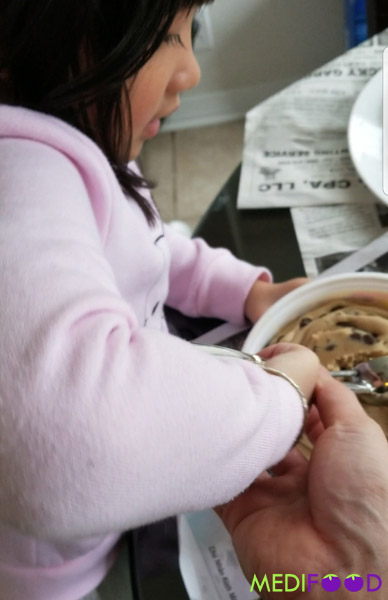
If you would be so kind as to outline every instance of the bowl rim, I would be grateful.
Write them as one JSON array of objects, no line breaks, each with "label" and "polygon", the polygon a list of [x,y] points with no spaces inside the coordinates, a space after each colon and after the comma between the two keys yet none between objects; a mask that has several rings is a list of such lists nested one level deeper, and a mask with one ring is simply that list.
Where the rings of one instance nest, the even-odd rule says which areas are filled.
[{"label": "bowl rim", "polygon": [[[279,329],[287,323],[298,317],[304,312],[318,305],[320,301],[324,302],[332,296],[345,295],[349,292],[355,292],[358,285],[362,285],[361,291],[385,292],[388,296],[388,274],[384,273],[368,272],[337,274],[325,277],[323,276],[308,282],[285,295],[272,305],[253,326],[248,334],[241,350],[248,353],[255,353],[262,349]],[[317,298],[322,292],[321,301]],[[275,328],[276,317],[278,321]]]}]

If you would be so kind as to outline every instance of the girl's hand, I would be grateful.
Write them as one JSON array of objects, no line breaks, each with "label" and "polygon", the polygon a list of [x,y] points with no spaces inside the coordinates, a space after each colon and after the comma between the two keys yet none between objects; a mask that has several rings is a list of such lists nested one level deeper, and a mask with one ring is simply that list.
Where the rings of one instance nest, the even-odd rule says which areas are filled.
[{"label": "girl's hand", "polygon": [[[354,595],[361,599],[372,597],[376,600],[386,600],[388,585],[388,444],[381,428],[368,417],[352,392],[334,379],[321,368],[322,372],[315,392],[316,404],[311,411],[307,429],[310,440],[314,445],[310,463],[295,449],[273,470],[274,478],[264,473],[243,493],[227,504],[216,509],[231,535],[239,560],[250,584],[255,574],[260,583],[266,574],[270,583],[274,574],[293,574],[300,578],[305,574],[318,574],[310,592],[286,592],[263,594],[263,598],[325,600],[328,596],[321,586],[322,578],[329,574],[335,574],[341,579],[341,585],[334,595],[337,600],[350,600]],[[356,573],[364,579],[364,590],[355,595],[344,587],[345,579]],[[366,578],[367,574],[377,574],[382,580],[382,589],[372,594],[367,593]]]},{"label": "girl's hand", "polygon": [[318,379],[320,364],[317,355],[307,348],[300,345],[289,343],[279,343],[262,349],[258,354],[266,361],[267,366],[274,368],[286,374],[300,387],[307,400],[311,398]]},{"label": "girl's hand", "polygon": [[294,278],[281,283],[270,283],[266,281],[257,280],[252,287],[247,297],[244,308],[245,315],[252,323],[256,322],[263,313],[273,304],[284,295],[302,285],[308,282],[308,278]]}]

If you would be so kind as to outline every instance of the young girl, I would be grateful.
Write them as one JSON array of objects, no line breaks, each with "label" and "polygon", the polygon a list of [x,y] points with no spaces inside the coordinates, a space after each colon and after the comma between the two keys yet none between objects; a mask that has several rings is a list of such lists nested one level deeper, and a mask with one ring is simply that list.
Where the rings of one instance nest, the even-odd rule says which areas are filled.
[{"label": "young girl", "polygon": [[[256,320],[271,303],[302,281],[273,284],[268,271],[237,260],[224,250],[211,250],[201,239],[189,240],[163,226],[146,185],[134,163],[145,140],[157,134],[161,120],[179,107],[179,94],[199,82],[199,70],[191,48],[191,24],[199,3],[192,0],[32,0],[18,2],[4,0],[0,13],[1,98],[0,115],[0,287],[2,295],[0,318],[0,469],[0,597],[9,600],[77,600],[95,589],[110,569],[121,533],[128,529],[169,516],[223,503],[245,489],[261,472],[281,459],[293,444],[303,424],[303,408],[299,394],[285,378],[269,374],[253,362],[209,356],[191,344],[170,335],[163,317],[164,303],[192,316],[215,316],[237,323]],[[267,364],[284,372],[310,397],[318,370],[316,357],[307,350],[281,345],[273,350]]]}]

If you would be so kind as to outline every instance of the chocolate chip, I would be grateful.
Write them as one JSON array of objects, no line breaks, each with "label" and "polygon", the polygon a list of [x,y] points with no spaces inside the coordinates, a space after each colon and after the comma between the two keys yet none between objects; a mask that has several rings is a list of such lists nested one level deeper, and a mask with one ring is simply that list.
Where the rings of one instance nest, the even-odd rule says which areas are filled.
[{"label": "chocolate chip", "polygon": [[382,385],[380,386],[376,388],[375,387],[375,392],[380,394],[381,393],[386,393],[387,391],[387,387],[384,385]]},{"label": "chocolate chip", "polygon": [[300,328],[302,328],[306,326],[313,321],[311,320],[313,319],[306,317],[301,320],[299,324]]},{"label": "chocolate chip", "polygon": [[369,345],[373,345],[375,342],[375,338],[370,334],[365,334],[364,336],[363,334],[362,340],[365,344]]},{"label": "chocolate chip", "polygon": [[340,310],[346,307],[343,305],[337,305],[333,307],[330,311],[330,312],[334,312],[338,310]]},{"label": "chocolate chip", "polygon": [[354,340],[358,341],[362,341],[362,337],[360,333],[356,332],[352,332],[349,337]]},{"label": "chocolate chip", "polygon": [[348,327],[350,326],[348,322],[340,321],[339,320],[336,324],[337,326],[344,327]]},{"label": "chocolate chip", "polygon": [[325,351],[331,351],[335,349],[336,348],[336,344],[330,344],[325,347]]}]

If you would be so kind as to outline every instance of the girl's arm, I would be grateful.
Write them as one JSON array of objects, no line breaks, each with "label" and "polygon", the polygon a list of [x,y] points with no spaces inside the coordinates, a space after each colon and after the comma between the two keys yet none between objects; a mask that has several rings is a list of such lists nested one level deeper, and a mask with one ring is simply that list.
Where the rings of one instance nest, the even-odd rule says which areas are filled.
[{"label": "girl's arm", "polygon": [[283,296],[306,282],[307,278],[295,278],[279,283],[273,283],[271,273],[264,267],[256,267],[235,257],[226,249],[209,247],[204,240],[197,238],[189,239],[173,230],[170,226],[165,226],[167,240],[171,249],[172,260],[170,272],[170,291],[167,304],[190,316],[204,316],[215,317],[239,324],[247,320],[253,323],[274,303]]},{"label": "girl's arm", "polygon": [[[132,305],[122,297],[106,255],[91,202],[79,170],[64,155],[42,144],[26,141],[2,140],[0,219],[1,260],[0,361],[0,520],[25,533],[53,540],[66,540],[122,531],[175,514],[224,503],[246,488],[262,471],[280,460],[293,444],[304,417],[298,395],[286,381],[269,375],[253,364],[206,356],[191,345],[166,333],[141,326]],[[200,300],[200,309],[206,301],[206,293]],[[237,312],[233,305],[226,313]]]},{"label": "girl's arm", "polygon": [[199,316],[216,317],[238,324],[242,324],[246,321],[245,303],[250,291],[258,279],[264,282],[272,282],[272,276],[266,267],[256,267],[234,257],[228,250],[221,248],[216,249],[209,247],[205,241],[199,238],[189,239],[174,231],[170,226],[165,225],[166,238],[170,248],[172,260],[170,270],[170,290],[167,303],[171,306],[190,316]]}]

